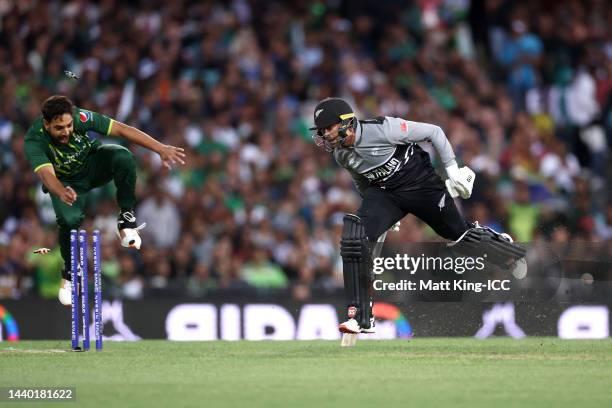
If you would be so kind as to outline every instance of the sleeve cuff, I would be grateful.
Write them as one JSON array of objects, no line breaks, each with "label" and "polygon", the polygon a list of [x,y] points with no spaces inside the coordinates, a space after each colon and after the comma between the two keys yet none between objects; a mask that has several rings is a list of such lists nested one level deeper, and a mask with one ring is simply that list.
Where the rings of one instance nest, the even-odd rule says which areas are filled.
[{"label": "sleeve cuff", "polygon": [[45,163],[43,164],[42,164],[38,166],[34,169],[34,172],[38,172],[42,167],[48,166],[52,166],[52,164],[50,163]]},{"label": "sleeve cuff", "polygon": [[110,120],[107,131],[106,130],[106,135],[110,135],[114,121],[115,120],[111,119]]},{"label": "sleeve cuff", "polygon": [[458,169],[458,165],[455,158],[453,158],[451,159],[445,163],[444,164],[447,169],[451,167]]}]

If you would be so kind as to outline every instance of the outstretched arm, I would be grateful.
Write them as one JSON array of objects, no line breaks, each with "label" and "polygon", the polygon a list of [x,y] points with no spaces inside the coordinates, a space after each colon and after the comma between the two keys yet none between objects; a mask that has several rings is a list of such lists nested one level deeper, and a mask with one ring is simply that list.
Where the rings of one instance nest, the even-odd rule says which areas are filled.
[{"label": "outstretched arm", "polygon": [[455,157],[452,147],[444,132],[439,126],[428,123],[409,121],[399,118],[387,117],[386,123],[388,127],[387,132],[389,141],[394,144],[403,144],[425,142],[431,142],[441,159],[445,167],[449,167],[456,164]]},{"label": "outstretched arm", "polygon": [[185,164],[184,160],[185,156],[184,149],[179,147],[163,144],[147,134],[136,128],[114,120],[110,132],[111,135],[121,137],[155,152],[160,155],[164,167],[171,169],[171,165],[178,163]]},{"label": "outstretched arm", "polygon": [[387,133],[390,143],[397,144],[417,143],[427,141],[433,144],[444,165],[448,178],[445,182],[447,188],[452,197],[460,196],[465,199],[469,198],[471,194],[475,177],[475,173],[467,167],[459,168],[455,159],[455,155],[451,145],[442,129],[438,126],[431,124],[419,122],[407,121],[401,118],[387,117],[385,121],[387,125]]},{"label": "outstretched arm", "polygon": [[55,194],[57,196],[65,203],[70,206],[77,200],[77,194],[71,187],[63,185],[56,176],[53,166],[49,164],[39,167],[35,174],[37,174],[51,194]]}]

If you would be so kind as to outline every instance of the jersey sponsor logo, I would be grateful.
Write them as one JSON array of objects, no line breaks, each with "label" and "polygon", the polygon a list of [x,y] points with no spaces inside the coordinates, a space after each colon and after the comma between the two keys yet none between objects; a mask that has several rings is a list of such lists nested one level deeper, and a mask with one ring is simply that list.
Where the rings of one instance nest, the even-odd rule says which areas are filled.
[{"label": "jersey sponsor logo", "polygon": [[88,111],[79,111],[79,118],[82,123],[84,123],[93,119],[92,113]]},{"label": "jersey sponsor logo", "polygon": [[[128,223],[132,223],[136,221],[136,219],[134,215],[130,212],[124,212],[122,215],[126,222],[127,221]],[[118,221],[121,223],[124,221]]]}]

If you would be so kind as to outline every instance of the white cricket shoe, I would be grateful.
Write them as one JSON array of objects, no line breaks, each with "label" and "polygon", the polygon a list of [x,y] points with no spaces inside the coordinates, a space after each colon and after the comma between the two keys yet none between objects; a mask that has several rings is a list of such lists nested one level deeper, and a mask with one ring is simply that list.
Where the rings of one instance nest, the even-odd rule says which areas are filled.
[{"label": "white cricket shoe", "polygon": [[137,227],[136,218],[133,212],[127,211],[120,212],[118,219],[118,229],[117,233],[123,247],[130,248],[140,249],[142,241],[138,231],[146,226],[146,222]]},{"label": "white cricket shoe", "polygon": [[[527,275],[528,269],[528,265],[526,261],[526,256],[517,260],[511,265],[512,269],[511,273],[515,278],[519,280],[524,279]],[[501,233],[499,236],[511,243],[515,242],[513,239],[508,233]]]},{"label": "white cricket shoe", "polygon": [[58,293],[58,298],[61,304],[65,306],[71,306],[72,298],[72,286],[71,282],[65,279],[62,279]]},{"label": "white cricket shoe", "polygon": [[344,322],[339,325],[339,331],[343,333],[356,334],[360,333],[361,329],[357,320],[353,318],[349,318],[348,320]]},{"label": "white cricket shoe", "polygon": [[141,224],[141,225],[134,229],[130,228],[125,228],[118,231],[118,235],[121,241],[121,244],[123,247],[130,248],[140,249],[142,241],[138,231],[146,226],[146,223]]}]

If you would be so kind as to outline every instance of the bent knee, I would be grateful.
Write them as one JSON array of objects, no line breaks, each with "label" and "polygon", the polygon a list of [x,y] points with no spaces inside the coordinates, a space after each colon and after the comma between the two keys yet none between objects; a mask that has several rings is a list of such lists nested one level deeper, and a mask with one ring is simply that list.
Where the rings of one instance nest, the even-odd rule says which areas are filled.
[{"label": "bent knee", "polygon": [[126,167],[135,167],[135,160],[134,156],[132,152],[126,148],[118,145],[116,149],[113,153],[112,160],[113,166]]},{"label": "bent knee", "polygon": [[118,160],[133,160],[134,158],[133,153],[128,149],[122,146],[117,146],[114,152],[113,153],[113,159]]}]

